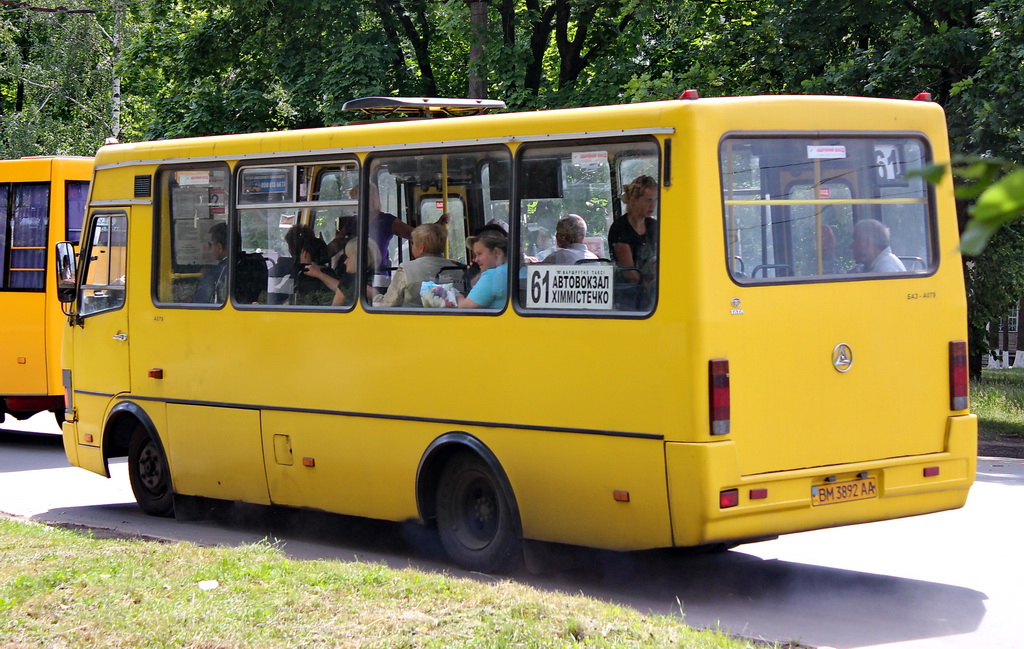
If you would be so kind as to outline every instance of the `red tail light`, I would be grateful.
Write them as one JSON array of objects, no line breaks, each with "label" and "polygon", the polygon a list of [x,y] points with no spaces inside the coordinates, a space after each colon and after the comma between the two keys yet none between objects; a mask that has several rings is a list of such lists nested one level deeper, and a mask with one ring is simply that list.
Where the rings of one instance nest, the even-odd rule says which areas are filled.
[{"label": "red tail light", "polygon": [[738,489],[731,489],[720,492],[720,508],[723,509],[735,507],[739,504]]},{"label": "red tail light", "polygon": [[728,359],[711,359],[709,363],[710,426],[712,435],[724,435],[730,433],[730,388]]},{"label": "red tail light", "polygon": [[955,410],[964,410],[968,408],[968,374],[967,343],[963,341],[952,341],[949,345],[949,368],[950,390],[950,409]]}]

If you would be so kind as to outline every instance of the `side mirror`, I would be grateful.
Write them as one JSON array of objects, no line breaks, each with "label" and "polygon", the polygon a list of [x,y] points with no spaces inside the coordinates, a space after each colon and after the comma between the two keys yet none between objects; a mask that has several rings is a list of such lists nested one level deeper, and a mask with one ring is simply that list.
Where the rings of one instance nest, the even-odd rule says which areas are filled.
[{"label": "side mirror", "polygon": [[74,301],[76,296],[76,255],[73,245],[69,242],[64,241],[56,243],[56,265],[57,297],[60,303],[70,303]]}]

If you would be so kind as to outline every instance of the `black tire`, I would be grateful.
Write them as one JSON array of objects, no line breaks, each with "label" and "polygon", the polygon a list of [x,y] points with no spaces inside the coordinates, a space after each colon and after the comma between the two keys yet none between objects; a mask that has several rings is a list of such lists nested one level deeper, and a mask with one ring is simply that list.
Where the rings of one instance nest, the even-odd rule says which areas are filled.
[{"label": "black tire", "polygon": [[437,502],[437,523],[440,540],[446,552],[455,563],[464,569],[489,573],[508,571],[518,565],[522,557],[522,545],[516,533],[517,526],[509,502],[495,474],[479,456],[466,452],[454,456],[444,468],[438,485]]},{"label": "black tire", "polygon": [[167,462],[162,447],[140,426],[133,432],[129,446],[128,467],[132,490],[141,509],[151,516],[168,517],[173,516],[173,494]]}]

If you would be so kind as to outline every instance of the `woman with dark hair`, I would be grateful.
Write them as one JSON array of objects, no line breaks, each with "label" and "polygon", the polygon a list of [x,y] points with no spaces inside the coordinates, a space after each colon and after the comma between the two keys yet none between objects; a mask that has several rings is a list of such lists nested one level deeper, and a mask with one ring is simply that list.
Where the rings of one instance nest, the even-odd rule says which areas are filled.
[{"label": "woman with dark hair", "polygon": [[335,275],[331,269],[322,267],[330,261],[327,254],[327,244],[318,237],[311,226],[298,223],[289,229],[284,238],[291,256],[295,261],[292,305],[328,305],[332,302],[334,292],[322,281],[311,273],[309,269],[315,269],[316,274]]}]

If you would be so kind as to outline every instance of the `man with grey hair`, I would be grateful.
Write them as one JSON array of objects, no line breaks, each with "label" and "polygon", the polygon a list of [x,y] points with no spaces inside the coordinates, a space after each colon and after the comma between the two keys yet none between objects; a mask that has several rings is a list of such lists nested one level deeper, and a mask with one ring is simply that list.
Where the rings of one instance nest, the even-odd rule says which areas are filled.
[{"label": "man with grey hair", "polygon": [[905,272],[906,268],[900,259],[892,253],[890,246],[890,229],[876,219],[862,219],[855,224],[853,232],[853,239],[851,247],[856,265],[848,272],[855,273],[884,273]]},{"label": "man with grey hair", "polygon": [[583,243],[587,232],[587,226],[585,220],[577,214],[571,214],[559,220],[556,226],[556,240],[557,250],[543,259],[541,263],[571,265],[582,259],[597,259],[596,255],[589,250]]}]

